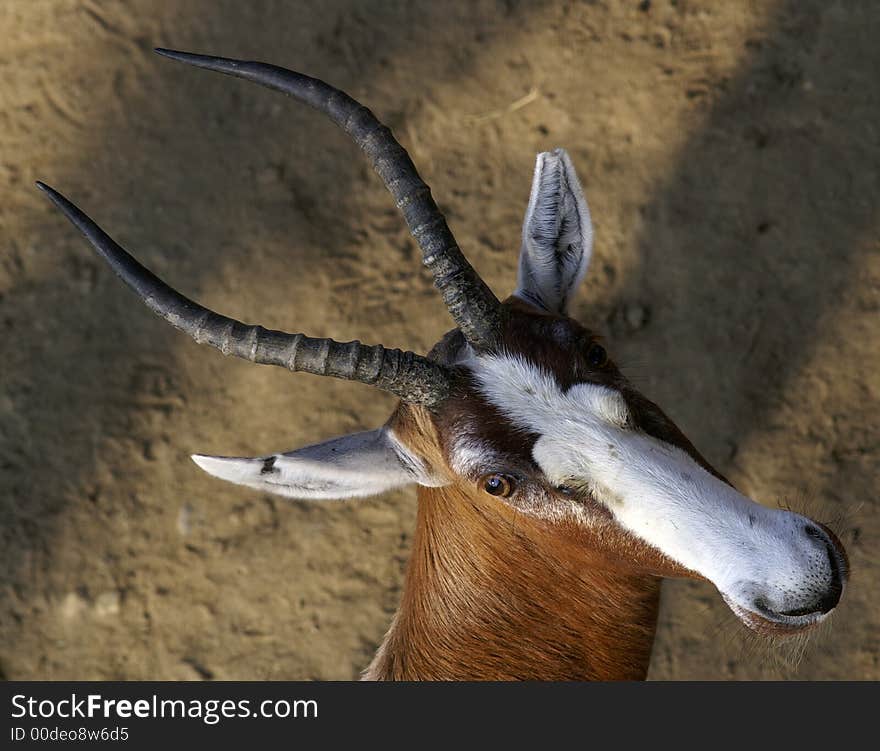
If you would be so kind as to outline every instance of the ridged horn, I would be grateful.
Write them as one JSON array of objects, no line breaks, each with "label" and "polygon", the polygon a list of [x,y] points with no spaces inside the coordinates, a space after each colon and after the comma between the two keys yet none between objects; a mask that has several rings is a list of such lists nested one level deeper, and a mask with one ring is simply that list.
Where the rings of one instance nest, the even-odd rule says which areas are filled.
[{"label": "ridged horn", "polygon": [[499,329],[500,307],[499,301],[469,263],[458,246],[443,215],[432,198],[429,187],[423,182],[407,152],[371,111],[343,92],[317,79],[269,64],[201,55],[156,48],[158,54],[191,65],[248,80],[298,99],[326,115],[352,138],[364,152],[394,198],[422,252],[424,265],[429,269],[452,317],[470,343],[479,350],[491,350],[495,345]]},{"label": "ridged horn", "polygon": [[138,262],[111,238],[90,218],[69,200],[48,185],[38,182],[37,186],[46,193],[52,202],[86,238],[123,281],[136,292],[149,308],[199,343],[209,344],[223,352],[261,364],[277,365],[295,372],[304,372],[366,383],[392,393],[408,402],[432,406],[442,401],[449,393],[451,379],[449,371],[444,366],[412,352],[386,348],[381,345],[364,345],[357,341],[341,343],[328,338],[316,338],[267,329],[257,325],[248,325],[214,312],[190,300],[169,286]]}]

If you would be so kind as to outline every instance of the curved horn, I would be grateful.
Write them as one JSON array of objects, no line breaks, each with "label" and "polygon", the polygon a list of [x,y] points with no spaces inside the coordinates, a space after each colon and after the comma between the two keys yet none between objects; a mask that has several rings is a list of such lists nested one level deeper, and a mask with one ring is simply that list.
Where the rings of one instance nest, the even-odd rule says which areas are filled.
[{"label": "curved horn", "polygon": [[269,64],[235,60],[156,48],[158,54],[184,63],[244,79],[281,92],[300,100],[328,116],[354,140],[366,154],[394,198],[422,252],[424,265],[429,268],[451,316],[472,345],[479,349],[491,349],[496,341],[499,327],[500,302],[469,263],[457,245],[443,215],[432,198],[429,187],[422,181],[407,152],[371,111],[343,92],[317,79]]},{"label": "curved horn", "polygon": [[370,384],[392,393],[406,401],[431,406],[440,402],[448,395],[451,381],[449,372],[444,366],[408,351],[386,348],[380,345],[364,345],[357,341],[341,343],[328,338],[317,338],[266,329],[260,326],[248,325],[214,312],[190,300],[166,284],[140,264],[73,203],[49,186],[38,181],[38,186],[85,237],[124,282],[136,292],[149,308],[199,343],[209,344],[227,355],[234,355],[259,364],[279,365],[295,372],[300,371]]}]

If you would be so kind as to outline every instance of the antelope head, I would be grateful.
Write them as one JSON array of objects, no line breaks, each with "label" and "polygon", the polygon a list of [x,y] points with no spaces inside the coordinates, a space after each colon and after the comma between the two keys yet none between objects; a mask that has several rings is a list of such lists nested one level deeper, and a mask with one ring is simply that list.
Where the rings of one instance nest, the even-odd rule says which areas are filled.
[{"label": "antelope head", "polygon": [[386,426],[293,451],[254,458],[193,456],[203,470],[221,479],[293,498],[332,499],[368,496],[405,485],[452,489],[472,507],[505,509],[545,530],[542,538],[582,550],[590,564],[639,575],[701,578],[712,582],[735,614],[751,629],[767,633],[795,633],[815,625],[837,606],[847,580],[847,557],[839,540],[824,525],[792,512],[765,507],[741,494],[702,457],[674,423],[623,376],[595,333],[569,317],[571,301],[588,268],[592,246],[591,217],[571,160],[561,148],[538,156],[524,221],[517,290],[501,303],[466,260],[405,150],[367,108],[321,81],[270,65],[160,50],[160,54],[185,63],[249,80],[299,99],[329,116],[361,147],[395,199],[423,253],[423,259],[457,327],[442,338],[429,355],[268,330],[226,318],[189,300],[147,271],[66,198],[42,183],[38,184],[118,274],[152,310],[199,342],[254,362],[371,384],[399,396],[401,403]]}]

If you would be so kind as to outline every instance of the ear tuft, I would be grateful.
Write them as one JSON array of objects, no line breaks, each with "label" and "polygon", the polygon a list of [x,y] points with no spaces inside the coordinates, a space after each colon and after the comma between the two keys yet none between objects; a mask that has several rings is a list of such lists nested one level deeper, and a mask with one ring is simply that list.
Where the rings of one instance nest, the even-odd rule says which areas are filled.
[{"label": "ear tuft", "polygon": [[538,154],[530,198],[523,226],[523,242],[520,258],[517,296],[550,312],[566,314],[575,290],[585,275],[591,257],[593,233],[590,214],[579,182],[570,158],[564,148]]}]

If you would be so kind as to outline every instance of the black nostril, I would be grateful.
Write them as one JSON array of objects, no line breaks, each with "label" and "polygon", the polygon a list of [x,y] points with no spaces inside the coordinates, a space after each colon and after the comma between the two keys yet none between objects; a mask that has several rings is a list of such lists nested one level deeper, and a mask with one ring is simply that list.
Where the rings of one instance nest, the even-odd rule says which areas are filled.
[{"label": "black nostril", "polygon": [[830,543],[827,546],[827,554],[831,571],[832,581],[827,592],[818,604],[818,609],[824,614],[829,612],[836,607],[842,597],[844,576],[834,548]]},{"label": "black nostril", "polygon": [[804,529],[807,535],[815,539],[826,540],[825,536],[818,528],[811,525],[807,525]]},{"label": "black nostril", "polygon": [[835,608],[839,602],[842,594],[842,587],[839,581],[835,581],[829,589],[828,593],[821,599],[817,605],[818,612],[825,614],[829,612]]},{"label": "black nostril", "polygon": [[[843,588],[843,576],[839,562],[832,545],[828,542],[827,547],[828,560],[831,572],[831,581],[825,594],[811,607],[782,612],[781,615],[792,616],[799,616],[817,613],[826,614],[835,608],[841,599]],[[811,528],[807,527],[808,535]]]}]

